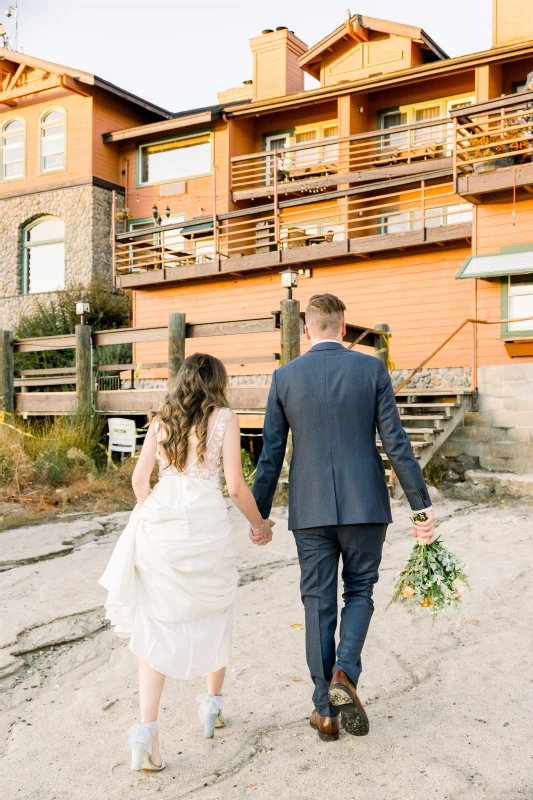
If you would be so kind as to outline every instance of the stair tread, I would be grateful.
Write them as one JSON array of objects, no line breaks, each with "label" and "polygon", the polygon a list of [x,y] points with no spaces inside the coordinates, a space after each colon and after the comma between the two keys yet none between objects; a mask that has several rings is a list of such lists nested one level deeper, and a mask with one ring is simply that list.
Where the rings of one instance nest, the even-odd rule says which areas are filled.
[{"label": "stair tread", "polygon": [[440,429],[436,428],[410,428],[404,427],[405,432],[409,434],[427,434],[440,433]]},{"label": "stair tread", "polygon": [[[428,446],[433,444],[433,442],[424,441],[422,442],[411,442],[412,447],[423,447]],[[379,448],[379,446],[383,446],[381,441],[376,439],[376,443]]]},{"label": "stair tread", "polygon": [[439,402],[432,403],[397,403],[397,408],[402,409],[432,409],[440,409],[445,411],[451,408],[459,408],[461,404],[460,403],[450,402],[443,403]]},{"label": "stair tread", "polygon": [[452,418],[444,415],[403,415],[403,414],[399,416],[401,420],[407,420],[424,421],[422,422],[433,420],[442,420],[447,421]]}]

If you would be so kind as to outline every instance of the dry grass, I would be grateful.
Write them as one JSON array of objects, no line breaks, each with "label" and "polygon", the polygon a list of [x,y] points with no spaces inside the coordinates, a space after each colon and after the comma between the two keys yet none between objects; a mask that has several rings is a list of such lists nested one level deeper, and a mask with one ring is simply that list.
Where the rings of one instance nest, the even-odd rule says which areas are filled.
[{"label": "dry grass", "polygon": [[105,514],[133,508],[135,499],[131,486],[131,478],[135,462],[129,459],[117,469],[107,468],[105,451],[97,445],[103,434],[103,421],[98,418],[81,419],[71,418],[57,418],[53,421],[28,423],[18,420],[14,422],[15,427],[40,438],[31,438],[4,426],[0,426],[0,504],[0,530],[52,521],[65,513],[83,511],[90,513]]}]

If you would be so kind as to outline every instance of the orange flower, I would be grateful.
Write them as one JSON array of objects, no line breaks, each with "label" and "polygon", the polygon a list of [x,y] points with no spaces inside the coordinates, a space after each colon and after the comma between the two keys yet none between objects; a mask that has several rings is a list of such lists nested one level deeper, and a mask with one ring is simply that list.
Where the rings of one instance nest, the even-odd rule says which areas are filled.
[{"label": "orange flower", "polygon": [[408,598],[412,598],[415,594],[414,590],[411,586],[407,586],[403,589],[402,594],[403,596]]},{"label": "orange flower", "polygon": [[425,608],[429,607],[434,604],[434,602],[431,598],[427,597],[425,597],[423,601],[419,604],[420,606]]}]

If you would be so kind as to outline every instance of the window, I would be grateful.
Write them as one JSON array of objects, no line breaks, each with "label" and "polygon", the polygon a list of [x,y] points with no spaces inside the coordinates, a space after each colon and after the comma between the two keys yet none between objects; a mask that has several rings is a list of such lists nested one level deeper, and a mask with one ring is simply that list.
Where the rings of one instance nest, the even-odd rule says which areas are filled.
[{"label": "window", "polygon": [[[414,145],[437,140],[441,137],[441,126],[437,125],[422,128],[414,131]],[[414,121],[417,123],[440,118],[441,114],[441,104],[415,109]]]},{"label": "window", "polygon": [[40,134],[40,173],[58,171],[64,169],[66,165],[65,130],[66,113],[63,109],[54,109],[45,114],[41,119]]},{"label": "window", "polygon": [[209,133],[192,137],[143,145],[139,149],[139,184],[145,184],[164,183],[180,179],[181,180],[209,174],[212,172],[212,150],[211,137]]},{"label": "window", "polygon": [[60,290],[64,288],[65,261],[64,239],[65,233],[65,226],[62,220],[52,217],[47,217],[39,219],[24,230],[23,249],[23,293],[30,294]]},{"label": "window", "polygon": [[[408,117],[406,113],[394,110],[395,111],[386,112],[381,115],[381,128],[387,130],[408,124]],[[408,131],[400,131],[402,132],[391,133],[381,138],[382,145],[388,148],[406,148],[408,141]]]},{"label": "window", "polygon": [[[503,279],[507,281],[508,299],[508,312],[505,318],[510,318],[533,317],[533,274],[528,274],[524,275],[511,275]],[[524,332],[533,330],[533,319],[508,324],[508,332],[517,331]]]},{"label": "window", "polygon": [[[317,164],[319,159],[317,147],[308,147],[301,150],[296,150],[294,153],[294,163],[298,166],[308,166]],[[295,144],[298,145],[309,144],[317,141],[318,137],[318,131],[315,129],[295,133]]]},{"label": "window", "polygon": [[[323,163],[337,162],[339,158],[339,144],[330,144],[322,147],[322,159]],[[323,128],[323,138],[326,142],[329,139],[333,139],[337,138],[339,134],[338,129],[338,125],[332,125]]]},{"label": "window", "polygon": [[462,203],[448,206],[436,207],[426,207],[425,212],[425,227],[433,227],[470,222],[472,219],[472,207],[468,204]]},{"label": "window", "polygon": [[25,169],[25,124],[23,120],[17,119],[6,122],[2,128],[1,145],[1,180],[12,180],[24,177]]}]

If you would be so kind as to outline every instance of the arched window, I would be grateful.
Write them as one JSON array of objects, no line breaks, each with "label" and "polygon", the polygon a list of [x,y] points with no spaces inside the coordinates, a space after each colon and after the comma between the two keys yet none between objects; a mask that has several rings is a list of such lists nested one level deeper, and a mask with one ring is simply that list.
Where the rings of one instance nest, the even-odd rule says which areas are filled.
[{"label": "arched window", "polygon": [[65,253],[64,244],[65,226],[63,221],[54,217],[37,218],[37,220],[25,228],[23,235],[23,293],[30,294],[60,290],[64,288],[65,266]]},{"label": "arched window", "polygon": [[11,180],[23,178],[25,173],[25,122],[20,119],[15,119],[5,123],[2,128],[1,133],[0,145],[1,177],[2,180]]},{"label": "arched window", "polygon": [[66,160],[65,156],[66,152],[65,141],[65,122],[66,116],[64,110],[58,108],[48,112],[41,118],[40,135],[40,172],[43,173],[61,170],[65,168]]}]

